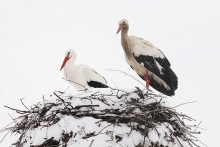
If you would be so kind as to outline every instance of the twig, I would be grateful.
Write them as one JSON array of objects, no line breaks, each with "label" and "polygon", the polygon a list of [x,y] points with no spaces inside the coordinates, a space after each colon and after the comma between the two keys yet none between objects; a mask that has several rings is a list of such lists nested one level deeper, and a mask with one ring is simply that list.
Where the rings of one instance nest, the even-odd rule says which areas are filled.
[{"label": "twig", "polygon": [[133,79],[137,81],[142,85],[145,87],[145,85],[139,81],[139,80],[135,78],[131,75],[127,74],[126,72],[119,70],[105,69],[103,70],[116,71],[123,73],[128,76],[132,77]]},{"label": "twig", "polygon": [[75,109],[78,109],[82,107],[99,107],[99,105],[81,105],[79,106],[75,106]]},{"label": "twig", "polygon": [[59,96],[63,95],[69,88],[71,86],[69,86],[63,91],[65,92],[63,92],[55,90],[60,93],[61,93]]},{"label": "twig", "polygon": [[88,88],[87,88],[81,84],[78,83],[67,79],[66,78],[62,78],[65,80],[79,85],[83,87],[88,90]]},{"label": "twig", "polygon": [[13,110],[20,114],[26,113],[30,113],[30,111],[27,111],[15,109],[7,106],[3,106],[9,109]]},{"label": "twig", "polygon": [[102,129],[96,134],[91,136],[87,136],[83,137],[83,139],[87,139],[87,138],[99,135],[104,129],[112,125],[113,124],[110,124],[108,125]]},{"label": "twig", "polygon": [[8,134],[9,133],[11,132],[9,130],[4,136],[0,142],[1,144],[2,142]]},{"label": "twig", "polygon": [[94,140],[95,139],[93,139],[90,144],[89,147],[91,147]]},{"label": "twig", "polygon": [[25,106],[22,100],[23,99],[25,98],[21,98],[20,100],[24,107],[30,111],[31,112],[26,106],[26,104]]},{"label": "twig", "polygon": [[191,103],[194,103],[198,101],[191,101],[193,102],[188,102],[180,104],[176,106],[170,108],[175,108],[180,106],[183,105]]},{"label": "twig", "polygon": [[[145,112],[145,123],[144,134],[146,134],[146,118],[147,120],[146,116],[147,116]],[[144,147],[145,141],[145,137],[144,135],[143,147]]]},{"label": "twig", "polygon": [[10,114],[8,114],[14,122],[17,126],[18,125],[16,121],[14,120]]},{"label": "twig", "polygon": [[201,123],[203,121],[200,121],[198,125],[196,127],[194,132],[196,132],[196,130]]},{"label": "twig", "polygon": [[207,147],[209,146],[206,145],[202,142],[198,140],[200,143]]}]

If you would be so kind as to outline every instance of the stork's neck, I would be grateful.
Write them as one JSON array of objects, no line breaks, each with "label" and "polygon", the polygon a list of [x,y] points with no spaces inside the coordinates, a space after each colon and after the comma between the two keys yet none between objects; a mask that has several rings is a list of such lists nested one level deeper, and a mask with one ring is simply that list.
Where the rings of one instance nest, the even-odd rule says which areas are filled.
[{"label": "stork's neck", "polygon": [[74,75],[78,74],[77,73],[77,70],[75,70],[76,66],[74,62],[76,60],[74,60],[70,58],[66,63],[64,67],[64,74],[66,79],[71,80],[69,79],[75,80],[73,79],[71,78],[75,76]]},{"label": "stork's neck", "polygon": [[128,36],[128,28],[124,28],[126,29],[122,29],[121,34],[121,43],[125,53],[128,59],[132,57],[131,48]]},{"label": "stork's neck", "polygon": [[66,62],[65,67],[66,69],[70,69],[74,67],[75,65],[75,58],[72,57]]}]

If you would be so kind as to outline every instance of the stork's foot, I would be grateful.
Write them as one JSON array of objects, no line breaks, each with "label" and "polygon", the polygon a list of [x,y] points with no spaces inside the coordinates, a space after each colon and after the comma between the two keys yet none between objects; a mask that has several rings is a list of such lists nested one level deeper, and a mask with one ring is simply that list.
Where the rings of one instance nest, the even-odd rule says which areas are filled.
[{"label": "stork's foot", "polygon": [[150,89],[147,89],[147,93],[152,93],[154,92]]},{"label": "stork's foot", "polygon": [[146,82],[146,87],[149,91],[150,80],[151,79],[147,79],[145,80]]},{"label": "stork's foot", "polygon": [[85,91],[86,92],[90,90],[86,87],[82,89],[77,90],[80,91]]},{"label": "stork's foot", "polygon": [[146,82],[146,86],[147,90],[149,90],[150,80],[148,73],[148,71],[146,71],[146,75],[145,73],[144,78]]}]

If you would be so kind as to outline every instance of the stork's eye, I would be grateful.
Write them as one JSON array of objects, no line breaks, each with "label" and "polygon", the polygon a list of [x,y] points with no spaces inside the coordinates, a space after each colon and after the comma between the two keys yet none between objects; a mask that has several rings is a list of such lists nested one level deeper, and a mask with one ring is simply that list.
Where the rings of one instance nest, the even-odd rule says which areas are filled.
[{"label": "stork's eye", "polygon": [[126,21],[123,21],[123,25],[125,22]]},{"label": "stork's eye", "polygon": [[70,53],[71,52],[68,52],[68,56]]}]

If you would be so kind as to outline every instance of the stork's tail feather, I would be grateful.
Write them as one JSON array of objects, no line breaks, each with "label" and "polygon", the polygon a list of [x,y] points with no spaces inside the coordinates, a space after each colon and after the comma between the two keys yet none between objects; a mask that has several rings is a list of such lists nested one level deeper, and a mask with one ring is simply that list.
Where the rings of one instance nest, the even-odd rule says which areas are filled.
[{"label": "stork's tail feather", "polygon": [[[153,79],[149,79],[150,81],[150,86],[154,88],[156,90],[168,96],[171,96],[175,95],[175,91],[174,93],[175,90],[173,85],[167,85],[172,88],[169,89],[171,90],[166,89],[164,86],[164,85],[159,84]],[[141,78],[147,82],[145,79],[146,78],[139,75]]]},{"label": "stork's tail feather", "polygon": [[174,90],[172,89],[168,90],[162,85],[158,84],[155,80],[151,80],[151,84],[150,82],[151,87],[152,87],[156,90],[168,96],[172,96],[175,95]]},{"label": "stork's tail feather", "polygon": [[178,78],[171,68],[170,69],[170,75],[171,83],[173,88],[171,88],[175,91],[178,87]]}]

